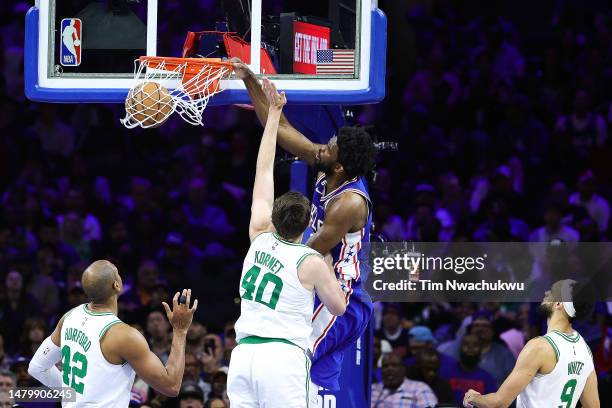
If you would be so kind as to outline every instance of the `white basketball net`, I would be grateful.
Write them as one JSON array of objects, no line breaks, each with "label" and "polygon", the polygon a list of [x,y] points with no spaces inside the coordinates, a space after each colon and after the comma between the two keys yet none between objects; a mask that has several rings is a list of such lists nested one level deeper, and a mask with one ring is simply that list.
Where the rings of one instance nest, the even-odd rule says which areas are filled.
[{"label": "white basketball net", "polygon": [[[189,67],[187,62],[177,64],[168,64],[164,61],[137,60],[135,59],[134,84],[130,90],[126,99],[126,116],[120,121],[129,129],[139,126],[145,128],[156,127],[166,120],[169,115],[176,112],[187,122],[193,125],[203,125],[203,113],[211,97],[221,91],[219,85],[220,79],[227,76],[230,70],[226,67],[206,64],[198,66],[199,70],[190,80],[182,81],[188,68],[193,70],[193,66]],[[155,104],[154,108],[146,107],[138,99],[142,100],[143,98],[132,98],[135,92],[143,92],[144,98],[150,97],[157,93],[156,98],[159,99],[159,94],[157,88],[148,93],[141,85],[148,82],[156,82],[167,89],[170,97]],[[171,69],[168,65],[172,65]]]}]

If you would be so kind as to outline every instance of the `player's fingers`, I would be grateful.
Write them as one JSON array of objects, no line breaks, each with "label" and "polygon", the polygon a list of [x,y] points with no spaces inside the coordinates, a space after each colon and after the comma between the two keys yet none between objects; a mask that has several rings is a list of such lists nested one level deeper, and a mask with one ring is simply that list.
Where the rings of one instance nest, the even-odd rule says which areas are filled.
[{"label": "player's fingers", "polygon": [[166,302],[162,302],[162,304],[166,312],[168,318],[170,319],[170,318],[172,314],[171,310],[169,306]]},{"label": "player's fingers", "polygon": [[186,295],[186,299],[185,306],[189,309],[191,302],[190,304],[191,296],[191,289],[187,289]]},{"label": "player's fingers", "polygon": [[191,309],[192,312],[195,312],[197,309],[198,303],[198,299],[195,299],[195,300]]},{"label": "player's fingers", "polygon": [[180,294],[180,292],[176,292],[173,298],[173,311],[178,305],[178,301]]},{"label": "player's fingers", "polygon": [[[183,289],[180,299],[180,300],[185,301],[186,301],[187,296],[187,289]],[[182,304],[184,303],[178,302]],[[186,304],[188,302],[185,302],[185,303]]]}]

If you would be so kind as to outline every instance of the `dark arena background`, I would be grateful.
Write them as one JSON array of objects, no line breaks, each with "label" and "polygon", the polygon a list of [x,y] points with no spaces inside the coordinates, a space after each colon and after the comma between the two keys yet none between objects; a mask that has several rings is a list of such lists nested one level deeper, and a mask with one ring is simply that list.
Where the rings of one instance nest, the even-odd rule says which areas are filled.
[{"label": "dark arena background", "polygon": [[[9,0],[0,2],[0,387],[0,406],[12,406],[6,392],[13,387],[40,387],[27,371],[30,359],[64,313],[87,300],[81,285],[81,273],[95,259],[109,259],[120,269],[125,291],[119,298],[119,318],[141,331],[160,360],[168,359],[172,331],[161,304],[183,287],[191,288],[200,303],[188,335],[183,389],[177,398],[167,398],[136,378],[130,407],[230,407],[226,391],[227,371],[236,339],[234,324],[240,313],[239,284],[243,259],[249,246],[248,229],[255,164],[262,129],[253,111],[235,106],[209,106],[204,114],[205,127],[188,125],[175,115],[157,129],[126,129],[119,123],[125,112],[123,104],[45,103],[28,101],[24,92],[24,46],[25,14],[33,2]],[[479,0],[379,0],[378,7],[387,15],[386,94],[382,103],[357,106],[346,104],[337,112],[347,123],[364,126],[378,142],[397,142],[397,148],[383,149],[377,154],[375,176],[368,186],[373,203],[372,240],[418,242],[607,242],[610,237],[610,204],[612,194],[612,2],[596,0],[489,1]],[[363,359],[372,363],[367,384],[385,383],[380,357],[389,353],[399,355],[399,374],[428,384],[440,407],[459,407],[468,388],[494,393],[511,371],[525,342],[544,333],[546,321],[536,312],[538,303],[443,302],[376,303]],[[612,407],[612,302],[600,300],[590,318],[575,326],[592,350],[602,407]],[[181,48],[187,30],[180,16],[199,14],[203,28],[232,16],[237,25],[248,23],[207,1],[159,1],[160,30],[167,53]],[[275,167],[276,195],[289,190],[294,159],[279,149]],[[300,126],[308,126],[309,112],[287,112]],[[421,407],[371,400],[371,408]],[[310,198],[313,182],[310,174],[300,184]],[[335,401],[322,401],[322,408],[336,407]]]}]

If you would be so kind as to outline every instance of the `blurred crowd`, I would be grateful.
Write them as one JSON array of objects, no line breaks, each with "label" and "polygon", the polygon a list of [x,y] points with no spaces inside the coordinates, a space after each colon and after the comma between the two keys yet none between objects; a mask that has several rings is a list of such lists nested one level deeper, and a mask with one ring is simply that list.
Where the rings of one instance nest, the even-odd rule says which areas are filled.
[{"label": "blurred crowd", "polygon": [[[64,312],[86,300],[80,282],[81,273],[92,260],[106,258],[117,264],[126,286],[120,301],[120,318],[140,329],[163,362],[168,355],[172,335],[160,303],[180,288],[191,287],[201,303],[189,335],[184,385],[179,398],[168,401],[138,380],[133,389],[133,406],[227,407],[226,372],[235,339],[233,324],[239,312],[237,284],[248,243],[247,232],[253,171],[261,130],[253,113],[234,107],[208,108],[204,128],[188,127],[175,117],[154,131],[125,130],[119,122],[123,108],[118,105],[54,105],[28,102],[23,93],[23,22],[28,3],[3,1],[0,5],[0,240],[0,387],[35,384],[25,370],[30,357]],[[383,152],[378,157],[376,180],[372,185],[375,231],[391,241],[607,241],[610,236],[610,201],[612,197],[612,147],[608,133],[612,131],[612,11],[606,2],[562,0],[538,3],[514,2],[494,10],[479,1],[379,1],[389,18],[387,73],[388,96],[383,104],[354,108],[356,122],[369,126],[379,140],[399,142],[399,152]],[[467,389],[492,392],[508,374],[523,344],[544,329],[531,304],[460,303],[456,304],[377,304],[375,322],[373,404],[387,402],[390,389],[416,395],[421,404],[458,403]],[[603,393],[610,389],[612,331],[608,330],[612,304],[600,303],[592,320],[579,327],[592,348]],[[185,29],[178,24],[168,24],[168,41],[180,45]],[[287,165],[278,165],[278,191],[287,187]],[[161,2],[160,7],[177,7],[176,2]]]}]

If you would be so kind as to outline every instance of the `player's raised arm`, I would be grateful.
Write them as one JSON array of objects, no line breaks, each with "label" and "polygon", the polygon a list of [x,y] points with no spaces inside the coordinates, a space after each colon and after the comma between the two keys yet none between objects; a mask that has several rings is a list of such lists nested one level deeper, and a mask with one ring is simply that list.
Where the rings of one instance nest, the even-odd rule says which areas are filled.
[{"label": "player's raised arm", "polygon": [[[278,130],[278,142],[281,147],[310,165],[314,164],[317,152],[324,146],[312,142],[290,124],[284,115],[281,115]],[[256,76],[248,67],[237,58],[231,60],[234,64],[234,71],[244,82],[260,122],[263,124],[267,123],[269,102],[266,96],[266,84],[269,83],[265,79],[262,87],[259,82]]]},{"label": "player's raised arm", "polygon": [[556,358],[553,350],[549,343],[543,338],[536,338],[529,341],[525,346],[519,355],[514,369],[500,387],[498,391],[490,394],[482,395],[475,391],[471,390],[466,393],[464,399],[464,407],[470,407],[471,406],[481,408],[504,408],[509,407],[516,398],[527,386],[543,366],[544,361],[548,358],[553,360]]},{"label": "player's raised arm", "polygon": [[252,241],[260,233],[273,230],[271,220],[274,197],[274,182],[273,175],[278,125],[283,106],[286,104],[286,98],[284,92],[279,94],[274,84],[268,83],[271,85],[267,88],[268,112],[267,119],[262,139],[260,145],[257,159],[255,180],[254,184],[249,229],[249,236]]},{"label": "player's raised arm", "polygon": [[586,382],[585,387],[580,397],[580,401],[583,408],[600,408],[600,402],[598,392],[598,384],[597,375],[595,369],[590,373]]},{"label": "player's raised arm", "polygon": [[345,295],[335,277],[334,271],[331,260],[331,256],[328,255],[325,260],[318,256],[308,256],[300,265],[298,269],[298,275],[301,283],[307,287],[313,287],[322,303],[326,306],[330,313],[337,316],[344,314],[346,307],[346,300]]},{"label": "player's raised arm", "polygon": [[139,331],[125,324],[119,324],[111,327],[106,334],[107,349],[116,350],[119,357],[129,363],[139,377],[158,391],[167,396],[176,396],[179,392],[183,376],[185,364],[185,353],[186,335],[199,301],[195,301],[190,309],[191,290],[186,290],[182,293],[186,298],[186,304],[178,304],[179,292],[174,295],[172,309],[164,302],[163,304],[170,322],[173,328],[171,351],[165,366],[150,349],[146,340]]},{"label": "player's raised arm", "polygon": [[58,388],[63,386],[61,374],[55,364],[61,360],[61,353],[60,349],[61,339],[61,333],[64,317],[62,317],[51,335],[46,338],[37,350],[30,362],[28,368],[28,373],[47,387]]}]

